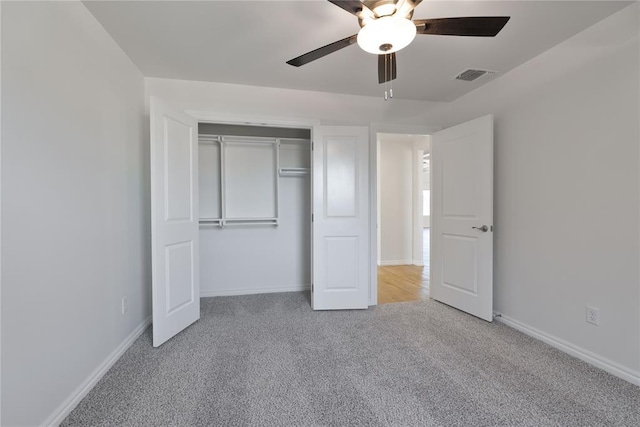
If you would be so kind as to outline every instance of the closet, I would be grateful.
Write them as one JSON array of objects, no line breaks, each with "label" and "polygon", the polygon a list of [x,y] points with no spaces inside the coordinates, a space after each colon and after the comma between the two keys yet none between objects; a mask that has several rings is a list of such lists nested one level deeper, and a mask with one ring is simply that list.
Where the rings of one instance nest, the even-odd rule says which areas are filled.
[{"label": "closet", "polygon": [[327,126],[310,123],[297,128],[243,124],[245,120],[234,120],[232,124],[217,124],[210,113],[184,111],[155,97],[150,98],[150,166],[153,344],[156,348],[200,318],[200,297],[294,291],[311,288],[310,302],[313,310],[366,309],[370,298],[369,143],[367,126]]},{"label": "closet", "polygon": [[294,291],[309,289],[311,281],[311,235],[310,130],[287,128],[200,123],[198,127],[198,158],[200,277],[200,296],[211,296]]}]

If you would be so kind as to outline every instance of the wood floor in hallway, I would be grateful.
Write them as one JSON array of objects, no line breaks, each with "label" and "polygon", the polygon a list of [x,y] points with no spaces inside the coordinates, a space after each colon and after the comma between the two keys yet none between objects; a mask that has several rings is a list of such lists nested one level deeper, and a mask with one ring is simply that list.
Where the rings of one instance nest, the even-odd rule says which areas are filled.
[{"label": "wood floor in hallway", "polygon": [[425,228],[423,234],[423,250],[424,266],[409,265],[383,266],[378,266],[378,304],[414,301],[428,299],[429,291],[430,255],[430,228]]},{"label": "wood floor in hallway", "polygon": [[409,265],[401,265],[397,266],[378,266],[378,304],[415,301],[428,299],[428,286],[423,286],[423,283],[428,283],[429,278],[427,273],[425,277],[425,268],[421,266]]}]

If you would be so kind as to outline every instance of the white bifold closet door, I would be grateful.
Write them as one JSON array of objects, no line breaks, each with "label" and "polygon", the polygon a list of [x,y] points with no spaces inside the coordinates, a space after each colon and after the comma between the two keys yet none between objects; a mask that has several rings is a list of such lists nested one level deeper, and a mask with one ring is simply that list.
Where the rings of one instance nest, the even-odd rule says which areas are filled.
[{"label": "white bifold closet door", "polygon": [[314,128],[313,142],[313,243],[312,304],[314,310],[349,309],[363,309],[368,307],[369,295],[369,167],[369,140],[367,127],[322,127]]},{"label": "white bifold closet door", "polygon": [[198,159],[198,125],[196,119],[167,105],[157,98],[151,98],[150,110],[151,130],[150,149],[151,159],[152,255],[152,289],[153,345],[157,347],[200,318],[199,263]]}]

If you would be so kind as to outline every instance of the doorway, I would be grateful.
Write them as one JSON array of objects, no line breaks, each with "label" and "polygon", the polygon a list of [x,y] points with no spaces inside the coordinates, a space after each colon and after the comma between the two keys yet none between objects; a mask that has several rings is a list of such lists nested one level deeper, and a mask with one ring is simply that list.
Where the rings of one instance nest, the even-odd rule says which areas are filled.
[{"label": "doorway", "polygon": [[307,129],[200,122],[198,128],[199,242],[200,256],[200,297],[207,297],[280,292],[306,291],[311,287],[311,187],[310,180],[311,154],[311,131]]},{"label": "doorway", "polygon": [[377,133],[377,216],[378,220],[377,235],[378,246],[377,260],[378,304],[424,300],[429,297],[430,217],[430,160],[429,137],[424,135]]}]

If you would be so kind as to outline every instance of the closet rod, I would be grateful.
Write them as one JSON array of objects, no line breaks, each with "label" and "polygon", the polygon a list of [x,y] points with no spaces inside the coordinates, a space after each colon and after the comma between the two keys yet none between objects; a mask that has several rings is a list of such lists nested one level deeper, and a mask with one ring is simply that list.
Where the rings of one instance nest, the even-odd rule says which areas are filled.
[{"label": "closet rod", "polygon": [[231,222],[241,222],[260,221],[278,221],[279,218],[273,217],[271,218],[225,218],[224,221]]},{"label": "closet rod", "polygon": [[219,222],[223,220],[220,218],[199,218],[199,221],[202,222]]},{"label": "closet rod", "polygon": [[276,145],[277,141],[267,141],[239,140],[230,140],[224,139],[221,141],[225,144],[230,145]]},{"label": "closet rod", "polygon": [[256,141],[275,142],[276,137],[253,136],[233,135],[213,135],[199,134],[198,137],[202,139],[210,139],[217,140],[222,139],[226,141]]},{"label": "closet rod", "polygon": [[232,135],[224,135],[202,134],[198,134],[198,138],[207,139],[216,139],[221,137],[232,138],[237,138],[244,139],[242,138],[261,139],[265,140],[268,139],[274,139],[276,138],[286,142],[293,142],[297,141],[304,142],[309,142],[310,140],[309,138],[287,137],[276,137],[254,136]]},{"label": "closet rod", "polygon": [[280,224],[276,221],[272,222],[241,222],[243,223],[226,222],[224,223],[224,227],[233,226],[243,226],[264,225],[270,225],[277,226]]},{"label": "closet rod", "polygon": [[311,169],[307,168],[282,168],[280,169],[279,170],[279,176],[304,176],[309,174]]},{"label": "closet rod", "polygon": [[310,139],[306,138],[285,137],[284,137],[280,137],[279,139],[283,142],[287,143],[304,142],[310,142]]}]

